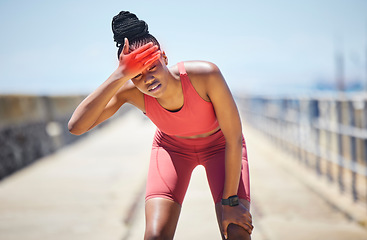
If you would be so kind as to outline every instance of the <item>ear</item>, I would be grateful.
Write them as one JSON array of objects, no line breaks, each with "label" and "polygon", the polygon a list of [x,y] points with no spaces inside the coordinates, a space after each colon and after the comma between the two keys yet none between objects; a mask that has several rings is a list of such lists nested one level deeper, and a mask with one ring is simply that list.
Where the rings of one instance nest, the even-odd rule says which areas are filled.
[{"label": "ear", "polygon": [[165,51],[162,51],[162,55],[165,65],[168,65],[168,58],[165,53]]}]

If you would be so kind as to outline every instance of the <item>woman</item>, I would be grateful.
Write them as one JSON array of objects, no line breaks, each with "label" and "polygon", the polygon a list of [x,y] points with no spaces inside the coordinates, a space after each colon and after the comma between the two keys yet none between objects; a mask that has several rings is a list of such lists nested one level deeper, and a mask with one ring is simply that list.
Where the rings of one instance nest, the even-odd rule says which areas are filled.
[{"label": "woman", "polygon": [[125,103],[130,103],[147,115],[158,127],[154,138],[147,182],[145,212],[146,210],[146,222],[145,239],[173,239],[182,204],[189,182],[192,170],[200,164],[205,167],[216,210],[218,223],[222,233],[222,238],[235,239],[249,239],[253,228],[251,216],[249,212],[250,202],[249,177],[245,143],[243,138],[240,119],[236,105],[221,73],[217,66],[209,62],[200,61],[182,62],[169,68],[166,53],[160,49],[158,41],[149,33],[147,24],[130,12],[122,11],[112,19],[112,28],[118,51],[119,65],[112,75],[84,100],[76,109],[69,122],[69,129],[71,133],[79,135],[91,129],[110,117]]}]

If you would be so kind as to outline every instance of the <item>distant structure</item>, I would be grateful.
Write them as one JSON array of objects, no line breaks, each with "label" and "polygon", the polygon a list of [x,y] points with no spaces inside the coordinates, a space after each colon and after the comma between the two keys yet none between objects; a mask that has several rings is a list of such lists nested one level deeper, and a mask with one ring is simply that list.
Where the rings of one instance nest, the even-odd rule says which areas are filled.
[{"label": "distant structure", "polygon": [[365,39],[366,43],[365,48],[365,85],[364,83],[365,87],[365,91],[367,92],[367,21],[366,24],[366,32]]},{"label": "distant structure", "polygon": [[344,71],[344,56],[342,52],[341,51],[336,53],[335,62],[336,60],[336,82],[337,90],[341,92],[344,92],[345,90]]},{"label": "distant structure", "polygon": [[341,45],[342,47],[341,40],[337,38],[335,40],[335,54],[336,80],[336,89],[341,92],[343,92],[346,90],[345,87],[345,76],[344,70],[345,72],[344,65],[344,55]]}]

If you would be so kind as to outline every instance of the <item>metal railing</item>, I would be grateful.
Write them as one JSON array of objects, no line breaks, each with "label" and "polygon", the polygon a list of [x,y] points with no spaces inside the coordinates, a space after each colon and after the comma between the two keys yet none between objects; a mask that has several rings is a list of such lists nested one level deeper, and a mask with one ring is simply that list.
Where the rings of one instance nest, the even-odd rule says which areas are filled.
[{"label": "metal railing", "polygon": [[307,166],[314,169],[317,174],[326,177],[331,182],[338,184],[340,192],[350,194],[355,202],[359,201],[367,203],[367,94],[357,96],[311,97],[274,97],[252,96],[236,98],[240,107],[246,122],[263,132],[283,148]]}]

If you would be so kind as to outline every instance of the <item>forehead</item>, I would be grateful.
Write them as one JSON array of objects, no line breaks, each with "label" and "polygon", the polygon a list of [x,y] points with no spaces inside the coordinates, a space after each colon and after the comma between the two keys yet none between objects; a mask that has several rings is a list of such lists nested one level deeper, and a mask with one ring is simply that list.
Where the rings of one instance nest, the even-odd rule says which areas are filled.
[{"label": "forehead", "polygon": [[160,57],[160,58],[156,60],[150,64],[145,68],[145,71],[148,71],[150,68],[155,67],[161,68],[163,65],[162,60],[161,62],[162,57]]},{"label": "forehead", "polygon": [[142,75],[144,71],[148,71],[150,70],[148,69],[154,66],[159,68],[164,66],[163,62],[161,61],[162,57],[160,57],[160,58],[148,65],[143,72],[140,73],[133,78],[137,78],[140,75]]}]

